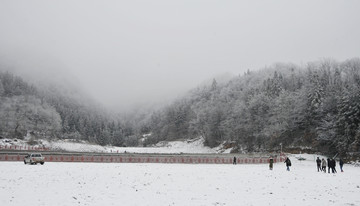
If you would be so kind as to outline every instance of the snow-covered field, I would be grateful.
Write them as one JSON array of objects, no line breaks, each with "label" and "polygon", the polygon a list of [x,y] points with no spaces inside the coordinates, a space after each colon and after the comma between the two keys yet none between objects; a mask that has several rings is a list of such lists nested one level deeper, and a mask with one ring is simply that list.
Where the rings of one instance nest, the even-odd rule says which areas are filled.
[{"label": "snow-covered field", "polygon": [[[76,142],[72,140],[55,140],[51,141],[45,140],[37,140],[41,144],[32,145],[35,147],[44,147],[50,150],[55,151],[85,152],[116,153],[122,153],[126,152],[131,153],[169,153],[173,154],[186,153],[230,153],[231,148],[226,150],[222,149],[222,145],[216,148],[212,148],[204,146],[204,138],[196,138],[196,139],[180,141],[162,142],[150,147],[125,147],[103,146],[87,143],[89,142]],[[22,146],[22,148],[29,146],[26,141],[22,140],[2,139],[0,141],[0,148],[8,147],[13,146]]]},{"label": "snow-covered field", "polygon": [[79,143],[63,140],[56,141],[50,142],[45,142],[45,146],[53,149],[54,150],[78,151],[87,152],[115,152],[124,153],[125,151],[129,153],[217,153],[216,148],[212,149],[204,146],[204,139],[199,138],[192,141],[190,140],[185,141],[181,141],[161,142],[151,147],[120,147],[106,146],[94,145],[86,143]]},{"label": "snow-covered field", "polygon": [[45,163],[45,165],[25,165],[20,162],[0,162],[0,206],[75,205],[152,205],[156,206],[169,205],[274,205],[360,205],[360,167],[345,165],[343,173],[332,174],[317,172],[313,156],[309,155],[306,161],[299,161],[291,157],[293,165],[290,172],[287,172],[283,163],[274,164],[274,170],[270,171],[267,164],[251,165],[185,164],[151,164],[83,163]]}]

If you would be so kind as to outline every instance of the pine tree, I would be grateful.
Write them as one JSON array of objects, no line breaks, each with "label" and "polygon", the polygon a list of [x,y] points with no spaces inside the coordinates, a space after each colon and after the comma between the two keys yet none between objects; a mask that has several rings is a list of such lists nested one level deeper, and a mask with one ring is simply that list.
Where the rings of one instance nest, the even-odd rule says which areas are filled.
[{"label": "pine tree", "polygon": [[[0,79],[0,97],[3,96],[4,92],[5,92],[1,78]],[[1,76],[0,75],[0,77],[1,77]]]}]

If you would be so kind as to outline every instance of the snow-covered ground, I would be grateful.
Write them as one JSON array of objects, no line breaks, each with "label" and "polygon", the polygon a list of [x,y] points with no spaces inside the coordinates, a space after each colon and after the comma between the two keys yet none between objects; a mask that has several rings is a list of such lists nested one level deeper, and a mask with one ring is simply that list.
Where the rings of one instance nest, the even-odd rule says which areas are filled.
[{"label": "snow-covered ground", "polygon": [[[39,144],[33,145],[35,147],[43,147],[47,148],[51,150],[59,151],[84,152],[98,152],[111,153],[109,152],[118,153],[124,153],[125,151],[129,153],[173,153],[171,154],[186,153],[230,153],[230,149],[224,150],[220,146],[216,148],[212,148],[204,146],[204,138],[197,138],[192,140],[177,141],[167,142],[161,142],[151,147],[123,147],[103,146],[87,143],[89,142],[76,142],[72,140],[58,140],[54,141],[42,140],[38,140]],[[0,144],[4,149],[5,144],[7,147],[15,145],[25,147],[23,146],[28,146],[26,142],[22,140],[2,139],[0,140]]]},{"label": "snow-covered ground", "polygon": [[161,142],[154,146],[150,147],[119,147],[105,146],[95,145],[84,143],[79,143],[68,141],[45,142],[45,146],[50,148],[58,150],[74,151],[93,152],[115,152],[124,153],[125,151],[129,153],[216,153],[216,149],[208,148],[203,145],[204,140],[200,138],[193,141],[179,141],[165,142]]},{"label": "snow-covered ground", "polygon": [[141,164],[133,163],[129,164],[105,163],[45,163],[45,165],[25,165],[20,162],[0,162],[0,205],[5,206],[76,205],[152,205],[156,206],[171,205],[278,205],[360,205],[360,167],[345,165],[343,173],[339,172],[335,174],[316,172],[316,164],[313,159],[314,155],[302,155],[308,159],[304,161],[297,161],[294,156],[291,157],[292,163],[291,171],[287,172],[283,163],[274,164],[274,170],[270,171],[267,164],[251,165],[185,164]]}]

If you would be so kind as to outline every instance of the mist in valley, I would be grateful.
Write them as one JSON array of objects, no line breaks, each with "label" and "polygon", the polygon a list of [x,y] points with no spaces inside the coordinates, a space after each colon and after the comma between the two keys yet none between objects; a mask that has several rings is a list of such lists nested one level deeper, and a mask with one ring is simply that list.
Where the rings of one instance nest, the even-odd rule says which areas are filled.
[{"label": "mist in valley", "polygon": [[0,2],[0,62],[12,69],[21,70],[23,74],[53,83],[58,82],[66,86],[72,85],[88,94],[106,107],[122,111],[146,105],[155,105],[170,101],[184,95],[187,91],[224,74],[241,75],[248,70],[256,70],[269,66],[277,62],[289,62],[302,65],[310,61],[315,61],[325,58],[333,58],[340,61],[359,55],[360,41],[359,16],[358,9],[360,5],[358,1],[299,1],[293,2],[281,1],[273,2],[255,1],[227,2],[209,1],[166,1],[162,0],[148,1],[74,1],[49,2],[45,1],[4,1]]}]

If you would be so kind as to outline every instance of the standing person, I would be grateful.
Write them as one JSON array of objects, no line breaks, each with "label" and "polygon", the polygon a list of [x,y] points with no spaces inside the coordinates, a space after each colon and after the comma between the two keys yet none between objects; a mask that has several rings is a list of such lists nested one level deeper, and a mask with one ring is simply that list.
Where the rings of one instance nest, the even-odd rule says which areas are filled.
[{"label": "standing person", "polygon": [[322,171],[326,173],[326,165],[327,163],[323,157],[321,162],[322,170]]},{"label": "standing person", "polygon": [[272,170],[273,168],[273,163],[274,161],[272,157],[270,157],[269,162],[269,169]]},{"label": "standing person", "polygon": [[287,157],[284,163],[286,163],[287,171],[290,171],[291,162],[289,158]]},{"label": "standing person", "polygon": [[339,163],[341,171],[342,173],[343,171],[343,167],[344,163],[342,159],[343,158],[340,158]]},{"label": "standing person", "polygon": [[318,156],[316,160],[318,173],[320,171],[322,171],[321,165],[321,161]]},{"label": "standing person", "polygon": [[336,173],[336,168],[335,170],[336,165],[336,161],[334,159],[330,159],[330,167],[332,171],[332,173]]},{"label": "standing person", "polygon": [[332,166],[333,173],[337,173],[336,168],[336,160],[334,159],[332,159],[332,164],[333,168]]},{"label": "standing person", "polygon": [[327,159],[328,173],[330,173],[330,166],[331,162],[330,164],[330,158]]},{"label": "standing person", "polygon": [[233,160],[233,164],[236,165],[236,157],[234,157]]}]

